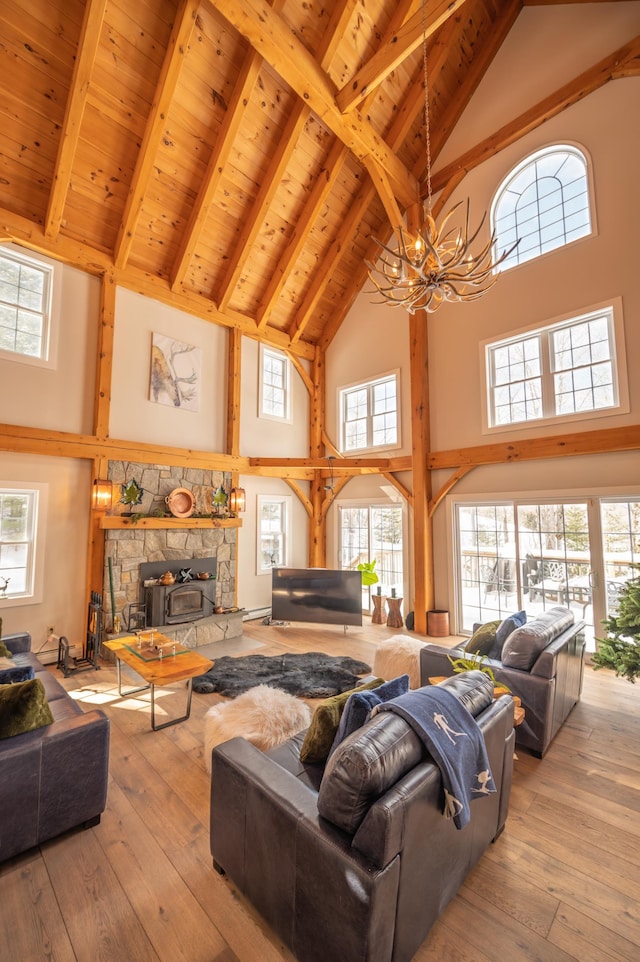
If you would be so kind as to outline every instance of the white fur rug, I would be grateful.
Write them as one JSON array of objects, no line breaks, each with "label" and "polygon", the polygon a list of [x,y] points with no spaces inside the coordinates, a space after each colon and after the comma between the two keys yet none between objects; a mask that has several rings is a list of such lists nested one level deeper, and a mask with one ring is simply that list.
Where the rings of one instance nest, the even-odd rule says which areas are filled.
[{"label": "white fur rug", "polygon": [[234,737],[241,736],[263,751],[275,746],[309,726],[312,713],[310,707],[302,700],[279,689],[260,684],[241,694],[233,700],[215,705],[205,714],[204,735],[204,754],[207,771],[211,772],[211,753],[215,746]]},{"label": "white fur rug", "polygon": [[378,647],[374,656],[373,673],[382,678],[389,680],[404,674],[409,674],[411,689],[421,688],[419,655],[421,648],[425,645],[424,641],[405,635],[396,635],[381,642]]}]

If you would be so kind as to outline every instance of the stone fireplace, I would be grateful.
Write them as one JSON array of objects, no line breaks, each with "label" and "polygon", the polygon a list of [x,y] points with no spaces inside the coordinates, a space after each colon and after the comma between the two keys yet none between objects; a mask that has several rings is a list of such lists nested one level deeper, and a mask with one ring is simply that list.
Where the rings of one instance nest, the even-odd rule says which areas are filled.
[{"label": "stone fireplace", "polygon": [[[222,486],[228,493],[231,480],[230,475],[222,472],[125,462],[109,462],[108,476],[114,486],[114,502],[123,485],[134,479],[144,492],[142,502],[133,508],[133,518],[127,505],[116,503],[105,522],[105,559],[103,596],[107,625],[111,624],[114,614],[119,616],[124,630],[144,618],[145,595],[143,581],[147,580],[150,562],[164,570],[177,571],[183,567],[191,567],[195,572],[209,569],[214,576],[208,589],[211,593],[211,604],[200,618],[190,613],[182,623],[177,617],[170,620],[171,636],[190,646],[199,646],[223,638],[235,637],[242,634],[242,612],[225,611],[236,606],[236,546],[238,522],[212,518],[212,496]],[[193,518],[176,520],[167,509],[165,499],[176,488],[187,488],[194,494],[195,509]]]}]

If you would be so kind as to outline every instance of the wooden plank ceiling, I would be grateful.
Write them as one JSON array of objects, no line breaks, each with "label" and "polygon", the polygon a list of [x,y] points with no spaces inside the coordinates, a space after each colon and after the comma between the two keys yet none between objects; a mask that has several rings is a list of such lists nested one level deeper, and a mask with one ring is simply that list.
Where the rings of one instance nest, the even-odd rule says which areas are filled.
[{"label": "wooden plank ceiling", "polygon": [[308,0],[85,0],[2,0],[0,7],[0,126],[0,207],[23,228],[36,224],[52,247],[68,242],[99,262],[176,292],[180,305],[210,302],[213,320],[304,350],[327,346],[366,279],[365,261],[376,252],[372,236],[387,237],[391,218],[418,200],[427,157],[423,134],[422,25],[429,31],[429,79],[433,161],[522,8],[521,0],[428,0],[423,13],[419,0]]}]

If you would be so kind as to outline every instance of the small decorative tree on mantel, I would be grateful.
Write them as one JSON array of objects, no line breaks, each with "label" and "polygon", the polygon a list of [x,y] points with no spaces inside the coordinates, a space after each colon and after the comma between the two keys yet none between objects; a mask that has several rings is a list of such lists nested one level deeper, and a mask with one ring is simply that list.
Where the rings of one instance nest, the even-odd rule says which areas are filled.
[{"label": "small decorative tree on mantel", "polygon": [[625,583],[617,599],[618,605],[617,612],[602,622],[606,630],[606,636],[598,640],[598,650],[592,657],[593,669],[612,668],[618,676],[623,676],[633,683],[640,674],[640,576],[637,576]]}]

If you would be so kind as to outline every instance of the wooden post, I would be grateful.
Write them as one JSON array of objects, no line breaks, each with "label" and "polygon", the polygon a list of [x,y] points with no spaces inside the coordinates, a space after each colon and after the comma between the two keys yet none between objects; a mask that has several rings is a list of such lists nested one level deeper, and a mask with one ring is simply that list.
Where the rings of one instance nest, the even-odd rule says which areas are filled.
[{"label": "wooden post", "polygon": [[[325,354],[320,348],[316,346],[312,367],[312,375],[313,389],[310,395],[310,458],[319,458],[323,457],[323,443],[322,439],[325,419]],[[326,565],[326,514],[323,510],[323,502],[325,495],[323,478],[318,470],[311,484],[310,497],[312,508],[309,536],[309,567],[322,567]]]},{"label": "wooden post", "polygon": [[[114,334],[116,285],[112,274],[105,274],[102,278],[100,298],[94,414],[94,434],[99,440],[109,437],[109,427]],[[105,456],[93,459],[93,465],[90,488],[87,494],[87,505],[89,512],[89,528],[85,592],[85,612],[93,590],[103,594],[104,585],[103,581],[105,533],[100,526],[101,512],[94,510],[91,504],[93,483],[96,478],[107,478],[108,460]]]},{"label": "wooden post", "polygon": [[[231,328],[228,334],[227,402],[226,453],[235,457],[239,456],[240,442],[241,386],[241,350],[242,334],[237,328]],[[234,583],[234,606],[238,606],[238,573],[239,557],[238,550],[239,532],[236,530],[236,569]],[[235,469],[231,474],[231,487],[237,487],[239,482],[239,473]]]},{"label": "wooden post", "polygon": [[434,594],[432,528],[428,507],[431,496],[431,476],[427,466],[430,443],[427,325],[428,314],[422,311],[409,317],[410,331],[410,360],[412,427],[413,499],[414,575],[415,584],[414,603],[414,625],[416,633],[427,634],[427,610],[433,607]]}]

